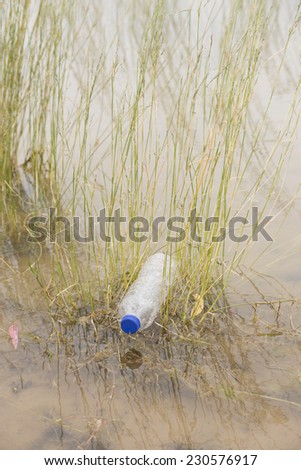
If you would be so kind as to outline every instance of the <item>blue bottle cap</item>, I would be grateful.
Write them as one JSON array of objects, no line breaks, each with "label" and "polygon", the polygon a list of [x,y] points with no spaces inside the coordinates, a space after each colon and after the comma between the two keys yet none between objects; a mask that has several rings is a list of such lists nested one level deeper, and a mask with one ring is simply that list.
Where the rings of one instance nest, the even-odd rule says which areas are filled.
[{"label": "blue bottle cap", "polygon": [[123,331],[124,332],[128,334],[133,334],[137,332],[141,325],[139,318],[133,315],[126,315],[122,318],[121,323],[121,328]]}]

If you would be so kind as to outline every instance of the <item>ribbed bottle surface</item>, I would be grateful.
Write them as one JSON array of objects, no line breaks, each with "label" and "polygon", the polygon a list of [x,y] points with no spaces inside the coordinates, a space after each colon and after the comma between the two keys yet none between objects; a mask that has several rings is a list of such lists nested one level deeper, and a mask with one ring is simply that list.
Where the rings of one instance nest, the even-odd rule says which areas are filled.
[{"label": "ribbed bottle surface", "polygon": [[119,314],[121,318],[121,327],[125,333],[134,333],[139,329],[144,329],[148,327],[152,324],[160,310],[161,304],[165,302],[168,291],[173,282],[175,274],[175,264],[171,257],[162,253],[158,253],[150,256],[142,267],[137,278],[127,291],[119,306]]}]

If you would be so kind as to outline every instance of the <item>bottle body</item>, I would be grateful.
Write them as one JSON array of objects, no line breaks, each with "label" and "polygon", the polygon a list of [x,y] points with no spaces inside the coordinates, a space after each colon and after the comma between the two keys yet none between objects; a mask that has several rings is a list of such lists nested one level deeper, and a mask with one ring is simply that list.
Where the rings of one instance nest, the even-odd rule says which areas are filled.
[{"label": "bottle body", "polygon": [[169,289],[174,279],[175,273],[175,263],[169,256],[162,253],[158,253],[150,256],[142,267],[137,278],[128,290],[119,306],[119,314],[121,318],[121,327],[124,332],[129,333],[134,333],[139,329],[144,329],[150,326],[159,312],[161,304],[165,301]]}]

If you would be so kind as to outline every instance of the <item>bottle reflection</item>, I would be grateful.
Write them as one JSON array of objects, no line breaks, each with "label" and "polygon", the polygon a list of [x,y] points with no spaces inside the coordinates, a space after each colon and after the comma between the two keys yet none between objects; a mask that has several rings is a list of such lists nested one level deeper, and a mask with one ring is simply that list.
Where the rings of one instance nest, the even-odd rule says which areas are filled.
[{"label": "bottle reflection", "polygon": [[132,348],[126,352],[120,359],[121,364],[122,364],[129,368],[133,370],[138,369],[143,363],[143,356],[141,352],[133,348]]}]

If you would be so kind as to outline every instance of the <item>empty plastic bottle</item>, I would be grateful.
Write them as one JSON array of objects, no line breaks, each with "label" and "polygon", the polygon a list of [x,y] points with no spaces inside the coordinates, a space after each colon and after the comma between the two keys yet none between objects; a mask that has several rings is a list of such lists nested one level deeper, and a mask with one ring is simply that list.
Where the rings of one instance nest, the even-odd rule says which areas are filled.
[{"label": "empty plastic bottle", "polygon": [[168,291],[173,282],[175,274],[175,263],[169,256],[162,253],[158,253],[149,257],[143,266],[137,278],[130,287],[119,306],[119,314],[121,318],[121,329],[126,333],[134,334],[140,329],[144,329],[150,326],[159,312],[161,304],[165,301]]}]

